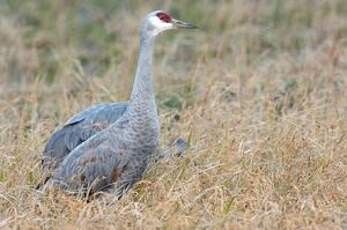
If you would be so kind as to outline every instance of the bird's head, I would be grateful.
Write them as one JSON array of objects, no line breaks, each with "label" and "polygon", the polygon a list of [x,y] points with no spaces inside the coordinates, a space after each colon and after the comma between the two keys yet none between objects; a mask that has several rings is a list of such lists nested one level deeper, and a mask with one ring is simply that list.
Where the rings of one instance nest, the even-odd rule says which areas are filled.
[{"label": "bird's head", "polygon": [[167,30],[176,29],[194,29],[198,28],[198,27],[190,23],[181,21],[176,19],[171,16],[166,12],[159,10],[158,10],[148,14],[143,21],[141,33],[143,33],[143,35],[148,35],[154,37],[160,33]]}]

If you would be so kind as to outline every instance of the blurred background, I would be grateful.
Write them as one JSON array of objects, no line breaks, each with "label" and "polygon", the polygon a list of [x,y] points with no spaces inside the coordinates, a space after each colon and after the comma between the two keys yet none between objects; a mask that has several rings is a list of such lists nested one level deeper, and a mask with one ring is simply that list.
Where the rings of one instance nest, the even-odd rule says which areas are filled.
[{"label": "blurred background", "polygon": [[[280,55],[285,55],[299,62],[309,53],[318,49],[329,49],[334,57],[338,45],[345,45],[347,30],[346,24],[347,16],[347,3],[343,0],[318,0],[290,1],[277,0],[217,1],[206,0],[198,1],[140,1],[98,0],[78,1],[54,1],[38,0],[32,1],[0,0],[0,74],[0,86],[3,97],[12,92],[29,90],[28,86],[36,83],[36,87],[52,95],[49,103],[54,104],[63,89],[67,97],[77,97],[81,94],[94,98],[82,103],[89,105],[93,102],[114,99],[126,99],[129,93],[137,57],[139,24],[145,14],[154,9],[163,9],[169,11],[173,16],[200,25],[202,29],[197,32],[172,32],[162,35],[157,45],[155,70],[157,85],[171,85],[164,88],[158,87],[158,95],[169,94],[166,103],[170,106],[181,106],[184,101],[191,104],[195,94],[190,91],[207,85],[196,84],[192,80],[199,75],[199,82],[214,79],[231,84],[233,81],[246,82],[252,68],[263,68]],[[286,75],[285,84],[294,84],[290,76]],[[263,83],[257,82],[257,87],[261,88]],[[271,81],[279,80],[272,77]],[[239,86],[237,91],[243,90]]]},{"label": "blurred background", "polygon": [[[111,213],[113,222],[119,221],[118,217],[130,219],[130,226],[164,227],[166,223],[183,228],[199,225],[205,227],[217,226],[232,222],[235,226],[296,228],[304,225],[336,227],[346,222],[347,200],[345,194],[347,187],[346,159],[347,145],[345,135],[347,128],[346,120],[347,106],[347,0],[165,0],[131,1],[109,0],[62,0],[58,1],[40,0],[0,0],[0,153],[0,193],[10,201],[0,199],[0,205],[4,217],[16,216],[18,226],[31,223],[34,215],[39,226],[46,218],[54,226],[63,203],[44,203],[45,212],[36,213],[34,205],[38,201],[30,189],[40,177],[40,152],[51,131],[73,114],[88,106],[96,103],[127,99],[131,89],[138,54],[138,29],[143,16],[155,9],[167,10],[175,17],[201,26],[199,31],[173,31],[163,34],[157,39],[154,68],[157,98],[162,130],[162,144],[177,136],[182,136],[191,142],[191,151],[185,161],[161,165],[149,172],[145,180],[150,181],[151,186],[140,186],[131,193],[121,206],[135,200],[148,210],[139,216],[124,211]],[[73,216],[75,206],[68,205],[64,212],[68,219],[59,219],[63,223],[87,223],[89,213]],[[161,207],[170,213],[163,221]],[[161,175],[165,182],[156,180]],[[14,207],[25,207],[20,212]],[[178,170],[181,176],[176,178]]]}]

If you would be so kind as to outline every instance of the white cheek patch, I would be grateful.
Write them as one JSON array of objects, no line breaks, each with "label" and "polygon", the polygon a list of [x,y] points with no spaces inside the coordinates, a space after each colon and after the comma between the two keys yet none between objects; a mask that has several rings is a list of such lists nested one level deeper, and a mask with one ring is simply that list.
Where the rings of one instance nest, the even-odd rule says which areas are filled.
[{"label": "white cheek patch", "polygon": [[154,34],[155,35],[156,35],[163,31],[168,30],[173,28],[173,27],[172,23],[168,23],[161,21],[157,16],[153,16],[149,18],[150,23],[152,24],[154,28],[155,28],[153,32]]}]

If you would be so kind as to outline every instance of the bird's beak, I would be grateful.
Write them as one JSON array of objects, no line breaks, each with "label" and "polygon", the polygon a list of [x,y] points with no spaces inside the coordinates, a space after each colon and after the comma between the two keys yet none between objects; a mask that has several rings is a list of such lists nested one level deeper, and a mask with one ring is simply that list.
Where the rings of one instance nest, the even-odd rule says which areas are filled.
[{"label": "bird's beak", "polygon": [[174,28],[181,29],[179,28],[188,29],[198,29],[198,27],[190,23],[181,21],[176,19],[172,19],[172,21]]}]

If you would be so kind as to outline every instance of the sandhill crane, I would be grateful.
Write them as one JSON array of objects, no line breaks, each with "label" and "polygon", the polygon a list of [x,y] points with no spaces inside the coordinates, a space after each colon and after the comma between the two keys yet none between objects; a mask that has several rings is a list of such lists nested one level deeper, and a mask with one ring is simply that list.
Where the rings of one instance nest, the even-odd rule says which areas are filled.
[{"label": "sandhill crane", "polygon": [[183,28],[188,29],[193,29],[197,26],[173,18],[166,12],[159,10],[149,13],[143,20],[140,30],[140,48],[133,88],[128,102],[101,104],[88,108],[72,117],[62,128],[53,133],[46,146],[43,153],[43,166],[46,172],[51,171],[51,175],[45,179],[46,186],[53,186],[72,193],[92,194],[99,191],[111,191],[119,198],[127,191],[141,178],[151,156],[157,150],[159,139],[159,121],[155,101],[152,78],[152,59],[155,39],[158,34],[164,31]]}]

